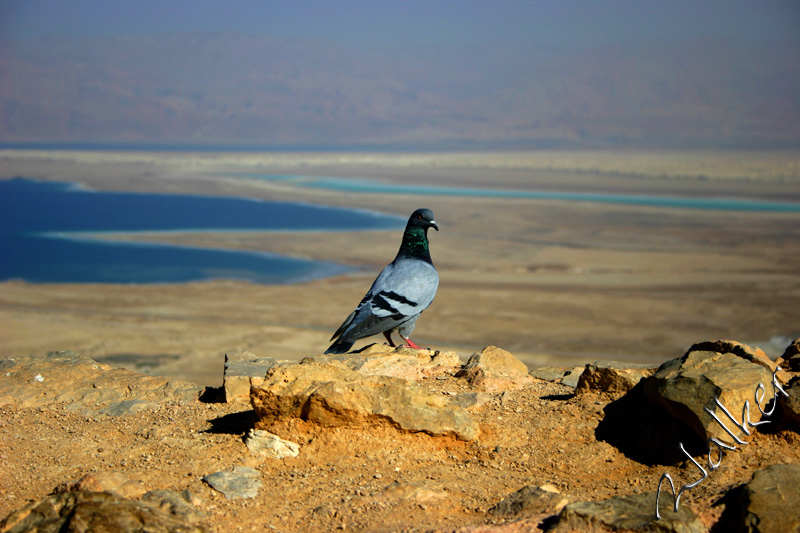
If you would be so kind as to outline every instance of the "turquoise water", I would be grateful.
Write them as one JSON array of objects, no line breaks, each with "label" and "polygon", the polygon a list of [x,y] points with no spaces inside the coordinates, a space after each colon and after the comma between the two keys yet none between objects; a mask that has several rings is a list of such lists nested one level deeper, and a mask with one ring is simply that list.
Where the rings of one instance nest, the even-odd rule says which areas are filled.
[{"label": "turquoise water", "polygon": [[24,179],[0,180],[0,280],[20,279],[31,282],[110,283],[150,283],[183,282],[220,278],[237,279],[270,284],[296,282],[339,274],[352,269],[335,263],[312,261],[259,252],[220,250],[149,243],[102,240],[90,237],[104,232],[213,231],[306,231],[310,230],[347,231],[367,229],[401,229],[404,223],[402,218],[363,211],[287,202],[268,202],[249,199],[187,195],[123,193],[92,191],[67,183],[45,182]]},{"label": "turquoise water", "polygon": [[589,193],[559,192],[473,188],[387,184],[363,179],[316,176],[247,174],[246,177],[276,181],[283,181],[311,188],[359,193],[402,194],[413,194],[439,196],[514,198],[586,202],[657,207],[737,211],[800,212],[800,202],[783,202],[749,199],[701,197],[686,197]]}]

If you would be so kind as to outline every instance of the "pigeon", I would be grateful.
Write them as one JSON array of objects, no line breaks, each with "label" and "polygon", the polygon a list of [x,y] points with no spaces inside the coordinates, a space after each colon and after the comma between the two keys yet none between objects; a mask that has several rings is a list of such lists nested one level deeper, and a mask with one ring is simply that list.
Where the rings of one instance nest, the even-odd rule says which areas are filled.
[{"label": "pigeon", "polygon": [[394,260],[381,271],[369,290],[353,312],[347,317],[330,339],[337,339],[324,354],[341,354],[350,350],[356,340],[383,332],[391,347],[395,346],[390,334],[395,330],[412,348],[420,349],[409,337],[420,314],[432,303],[438,288],[439,278],[430,256],[427,232],[429,228],[438,229],[432,210],[423,208],[415,210],[408,220],[400,248]]}]

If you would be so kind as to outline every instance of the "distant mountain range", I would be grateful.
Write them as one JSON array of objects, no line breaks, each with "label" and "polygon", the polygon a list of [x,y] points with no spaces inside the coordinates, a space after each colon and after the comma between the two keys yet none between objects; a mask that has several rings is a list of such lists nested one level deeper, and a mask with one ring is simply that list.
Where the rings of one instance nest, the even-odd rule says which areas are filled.
[{"label": "distant mountain range", "polygon": [[437,47],[357,49],[310,42],[220,34],[175,34],[145,36],[70,38],[0,42],[0,143],[67,143],[211,145],[286,148],[462,149],[479,148],[596,147],[699,147],[752,148],[797,147],[800,143],[800,51],[796,43],[748,45],[716,40],[658,44],[638,43],[583,50],[516,49],[510,46]]}]

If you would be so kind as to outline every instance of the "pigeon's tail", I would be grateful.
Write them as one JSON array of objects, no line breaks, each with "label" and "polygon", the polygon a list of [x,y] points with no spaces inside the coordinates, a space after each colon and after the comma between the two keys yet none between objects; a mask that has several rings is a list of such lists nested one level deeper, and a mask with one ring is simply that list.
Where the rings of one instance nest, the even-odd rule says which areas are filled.
[{"label": "pigeon's tail", "polygon": [[347,352],[353,347],[354,341],[347,341],[340,338],[335,342],[324,352],[325,355],[330,354],[343,354]]}]

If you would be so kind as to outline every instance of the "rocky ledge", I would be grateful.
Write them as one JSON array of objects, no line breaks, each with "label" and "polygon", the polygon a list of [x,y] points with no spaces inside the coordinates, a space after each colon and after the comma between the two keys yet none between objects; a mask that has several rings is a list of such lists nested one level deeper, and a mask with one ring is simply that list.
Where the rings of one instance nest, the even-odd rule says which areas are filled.
[{"label": "rocky ledge", "polygon": [[[249,353],[227,354],[223,388],[208,391],[189,383],[112,368],[72,352],[0,359],[0,515],[0,532],[48,531],[419,530],[454,531],[800,531],[800,374],[798,340],[775,362],[759,350],[731,340],[695,344],[686,354],[656,367],[601,361],[581,367],[528,370],[515,356],[490,346],[463,361],[456,353],[371,346],[357,353],[291,362]],[[676,507],[666,473],[677,491],[686,486]],[[660,483],[659,515],[656,519],[656,491]]]}]

